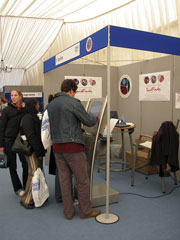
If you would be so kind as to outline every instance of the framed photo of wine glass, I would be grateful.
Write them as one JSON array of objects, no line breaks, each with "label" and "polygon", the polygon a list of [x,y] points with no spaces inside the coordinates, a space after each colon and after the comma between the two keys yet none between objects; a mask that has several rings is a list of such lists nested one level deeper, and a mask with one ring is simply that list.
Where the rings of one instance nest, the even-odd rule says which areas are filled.
[{"label": "framed photo of wine glass", "polygon": [[132,83],[131,78],[127,75],[123,74],[125,75],[122,75],[119,81],[119,87],[118,85],[120,95],[121,97],[126,98],[131,94],[132,88]]}]

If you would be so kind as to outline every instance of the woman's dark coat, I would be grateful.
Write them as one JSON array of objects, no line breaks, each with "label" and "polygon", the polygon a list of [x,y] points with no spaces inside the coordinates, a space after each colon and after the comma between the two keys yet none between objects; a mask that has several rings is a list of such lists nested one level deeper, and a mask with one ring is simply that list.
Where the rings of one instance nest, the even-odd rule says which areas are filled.
[{"label": "woman's dark coat", "polygon": [[23,117],[22,124],[22,134],[26,135],[27,139],[29,143],[32,147],[34,152],[35,152],[36,157],[40,157],[45,155],[45,150],[42,144],[41,137],[41,122],[38,117],[37,114],[29,112]]},{"label": "woman's dark coat", "polygon": [[20,109],[18,109],[10,102],[7,107],[3,109],[3,112],[0,123],[0,147],[4,147],[4,144],[5,140],[7,142],[11,141],[12,142],[14,141],[18,133],[19,129],[20,122],[26,111],[24,106]]}]

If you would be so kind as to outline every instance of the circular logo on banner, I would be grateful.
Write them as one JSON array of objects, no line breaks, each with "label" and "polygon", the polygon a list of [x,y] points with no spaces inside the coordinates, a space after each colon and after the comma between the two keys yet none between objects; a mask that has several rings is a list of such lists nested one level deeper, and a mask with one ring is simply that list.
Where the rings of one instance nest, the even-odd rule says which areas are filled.
[{"label": "circular logo on banner", "polygon": [[119,92],[120,94],[123,98],[127,98],[130,94],[132,89],[132,82],[129,76],[128,75],[124,75],[120,78],[119,83]]},{"label": "circular logo on banner", "polygon": [[158,79],[160,83],[164,81],[164,75],[160,75],[159,73],[158,78]]},{"label": "circular logo on banner", "polygon": [[155,75],[152,75],[151,77],[151,81],[154,85],[155,84],[157,79]]},{"label": "circular logo on banner", "polygon": [[94,79],[90,79],[89,82],[91,85],[92,86],[96,85],[96,81]]},{"label": "circular logo on banner", "polygon": [[89,37],[86,42],[86,49],[88,52],[91,51],[92,47],[92,39]]},{"label": "circular logo on banner", "polygon": [[144,79],[144,83],[147,84],[148,84],[150,80],[148,76],[147,75]]},{"label": "circular logo on banner", "polygon": [[79,80],[77,79],[73,79],[77,86],[79,84]]},{"label": "circular logo on banner", "polygon": [[88,84],[88,80],[84,78],[81,79],[81,83],[84,87],[85,86]]}]

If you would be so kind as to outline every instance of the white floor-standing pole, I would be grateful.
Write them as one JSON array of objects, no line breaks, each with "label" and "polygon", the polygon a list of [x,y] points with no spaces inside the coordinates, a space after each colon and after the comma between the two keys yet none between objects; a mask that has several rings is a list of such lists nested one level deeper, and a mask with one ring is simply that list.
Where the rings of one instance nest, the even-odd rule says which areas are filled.
[{"label": "white floor-standing pole", "polygon": [[97,221],[101,223],[108,224],[117,222],[119,219],[120,218],[116,215],[111,213],[109,213],[109,188],[110,170],[110,27],[108,24],[108,36],[107,55],[107,148],[106,167],[106,213],[98,215],[96,218]]}]

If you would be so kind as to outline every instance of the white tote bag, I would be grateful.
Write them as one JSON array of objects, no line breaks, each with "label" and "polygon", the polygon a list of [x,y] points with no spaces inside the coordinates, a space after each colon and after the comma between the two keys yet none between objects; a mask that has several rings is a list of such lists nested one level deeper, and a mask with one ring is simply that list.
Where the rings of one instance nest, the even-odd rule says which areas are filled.
[{"label": "white tote bag", "polygon": [[32,194],[35,206],[35,207],[39,207],[43,205],[43,204],[49,196],[49,192],[48,187],[46,183],[44,175],[41,169],[39,167],[35,172],[32,179]]},{"label": "white tote bag", "polygon": [[46,149],[52,145],[51,137],[50,132],[50,126],[48,113],[47,108],[44,113],[42,118],[41,131],[41,138],[44,148]]}]

